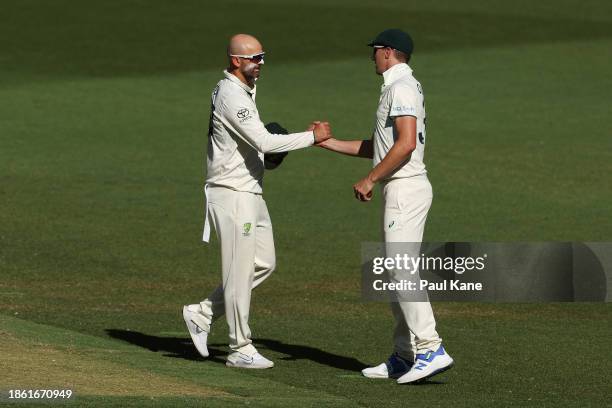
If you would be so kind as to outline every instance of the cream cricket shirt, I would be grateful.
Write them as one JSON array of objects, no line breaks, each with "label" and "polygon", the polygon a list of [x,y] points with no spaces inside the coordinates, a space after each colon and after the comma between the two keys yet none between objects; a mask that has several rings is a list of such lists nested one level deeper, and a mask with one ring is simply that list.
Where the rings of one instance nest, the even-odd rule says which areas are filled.
[{"label": "cream cricket shirt", "polygon": [[395,65],[383,73],[384,80],[376,116],[376,123],[373,135],[374,154],[373,159],[374,166],[381,162],[393,145],[397,137],[393,122],[395,117],[402,116],[414,116],[417,120],[417,135],[416,148],[412,153],[410,159],[401,165],[385,179],[407,178],[427,174],[423,160],[425,141],[425,112],[424,97],[420,83],[413,77],[411,68],[405,63]]},{"label": "cream cricket shirt", "polygon": [[234,190],[262,194],[264,167],[263,161],[264,153],[289,151],[310,146],[314,143],[313,131],[284,135],[268,133],[260,119],[255,102],[256,86],[252,89],[229,72],[224,71],[225,78],[218,83],[213,92],[208,139],[208,151],[206,184],[226,187]]}]

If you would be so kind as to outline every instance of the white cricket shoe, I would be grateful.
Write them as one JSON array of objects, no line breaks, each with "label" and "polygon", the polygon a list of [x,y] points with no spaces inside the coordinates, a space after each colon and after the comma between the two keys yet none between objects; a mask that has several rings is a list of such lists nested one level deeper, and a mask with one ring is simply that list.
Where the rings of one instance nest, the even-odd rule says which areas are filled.
[{"label": "white cricket shoe", "polygon": [[414,365],[412,367],[409,372],[400,377],[396,382],[399,384],[411,383],[421,381],[452,368],[454,361],[445,351],[442,345],[440,345],[437,351],[429,351],[423,354],[417,354]]},{"label": "white cricket shoe", "polygon": [[208,333],[210,329],[210,325],[206,324],[204,316],[200,314],[197,309],[200,305],[188,305],[183,307],[183,317],[187,326],[190,335],[197,350],[202,357],[209,357],[209,352],[207,346],[207,341]]},{"label": "white cricket shoe", "polygon": [[260,369],[272,368],[274,365],[274,363],[261,355],[261,354],[257,352],[251,357],[245,354],[239,352],[235,352],[228,355],[227,359],[226,366],[239,368]]},{"label": "white cricket shoe", "polygon": [[366,377],[371,378],[397,378],[403,375],[409,371],[413,363],[404,359],[395,353],[390,356],[386,362],[374,367],[369,367],[362,370],[362,374]]}]

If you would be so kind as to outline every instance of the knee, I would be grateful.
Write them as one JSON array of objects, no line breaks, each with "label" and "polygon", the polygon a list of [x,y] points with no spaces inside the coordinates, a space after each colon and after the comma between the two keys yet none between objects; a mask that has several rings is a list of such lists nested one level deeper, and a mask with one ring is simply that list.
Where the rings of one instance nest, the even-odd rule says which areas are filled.
[{"label": "knee", "polygon": [[256,265],[253,282],[253,288],[255,288],[269,277],[276,267],[276,263],[273,259],[272,262],[263,262]]},{"label": "knee", "polygon": [[261,275],[265,275],[266,276],[272,273],[276,268],[276,260],[273,258],[260,263],[257,268],[259,271]]},{"label": "knee", "polygon": [[268,273],[272,273],[276,268],[276,261],[277,260],[273,259],[265,266],[268,271]]}]

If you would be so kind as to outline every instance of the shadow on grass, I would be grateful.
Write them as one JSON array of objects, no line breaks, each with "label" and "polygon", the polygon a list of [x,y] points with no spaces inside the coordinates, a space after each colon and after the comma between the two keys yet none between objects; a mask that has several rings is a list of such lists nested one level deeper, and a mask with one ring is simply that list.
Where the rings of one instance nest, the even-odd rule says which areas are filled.
[{"label": "shadow on grass", "polygon": [[279,358],[286,361],[299,360],[310,360],[317,363],[344,370],[356,371],[360,371],[367,366],[355,358],[342,356],[324,351],[317,348],[301,345],[287,344],[276,340],[268,339],[255,339],[254,344],[273,351],[282,353],[288,356]]},{"label": "shadow on grass", "polygon": [[[164,356],[195,361],[204,360],[225,364],[225,357],[227,353],[221,350],[226,344],[212,344],[208,345],[210,356],[205,359],[198,354],[190,338],[186,337],[162,337],[144,334],[139,332],[115,329],[107,329],[106,333],[111,337],[146,349],[155,352],[165,352]],[[279,358],[285,361],[308,360],[342,370],[359,371],[367,366],[356,359],[327,352],[317,348],[301,345],[287,344],[280,341],[269,339],[258,339],[254,341],[258,347],[287,355]]]},{"label": "shadow on grass", "polygon": [[195,348],[190,338],[168,337],[162,337],[149,335],[134,331],[114,329],[106,329],[105,331],[110,337],[144,348],[153,352],[164,352],[166,357],[179,358],[195,361],[204,360],[225,364],[225,359],[224,357],[227,353],[209,345],[208,349],[210,354],[208,358],[201,357]]},{"label": "shadow on grass", "polygon": [[447,382],[428,379],[425,380],[408,384],[406,384],[400,385],[403,387],[409,387],[424,386],[445,385],[446,383]]}]

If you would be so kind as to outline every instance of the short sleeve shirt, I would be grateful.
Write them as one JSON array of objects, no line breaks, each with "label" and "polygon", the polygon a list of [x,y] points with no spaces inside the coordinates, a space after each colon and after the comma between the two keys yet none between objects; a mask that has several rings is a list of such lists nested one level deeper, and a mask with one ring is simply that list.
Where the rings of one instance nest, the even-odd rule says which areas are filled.
[{"label": "short sleeve shirt", "polygon": [[397,133],[394,127],[394,119],[400,116],[412,116],[416,118],[417,124],[417,132],[416,149],[412,152],[411,157],[388,176],[386,180],[391,179],[412,177],[426,174],[426,169],[423,160],[426,134],[425,129],[426,116],[423,90],[420,84],[413,76],[410,67],[405,63],[395,65],[383,73],[384,81],[376,114],[376,120],[373,135],[374,154],[373,165],[375,166],[383,160],[397,139]]}]

